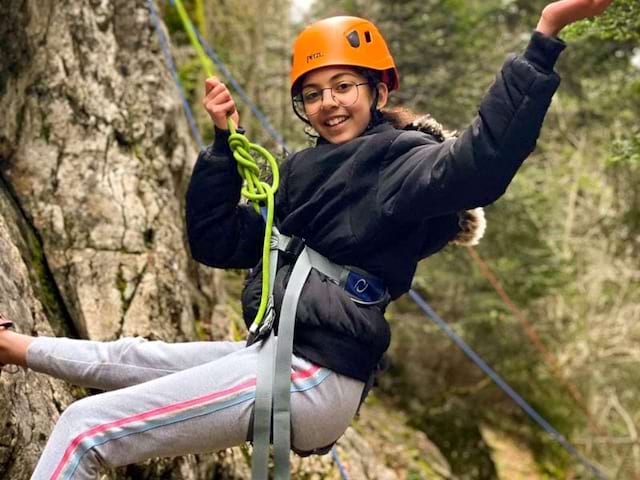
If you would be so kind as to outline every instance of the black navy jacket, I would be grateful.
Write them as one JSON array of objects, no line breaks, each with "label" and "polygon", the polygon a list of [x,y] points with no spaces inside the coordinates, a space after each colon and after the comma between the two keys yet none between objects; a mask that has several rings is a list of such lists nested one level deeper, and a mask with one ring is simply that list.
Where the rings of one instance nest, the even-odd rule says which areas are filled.
[{"label": "black navy jacket", "polygon": [[[456,212],[490,204],[503,194],[520,166],[535,146],[545,114],[560,80],[552,68],[565,43],[535,31],[524,55],[509,57],[481,103],[478,116],[458,138],[440,142],[431,135],[417,131],[399,130],[384,122],[345,144],[331,144],[321,139],[316,146],[291,155],[281,167],[281,184],[276,196],[276,221],[282,233],[304,238],[307,244],[336,263],[358,267],[384,280],[393,299],[409,290],[418,261],[442,248],[459,230]],[[187,195],[187,220],[188,236],[193,257],[204,264],[222,268],[252,268],[260,261],[264,226],[263,219],[249,206],[239,204],[241,181],[226,142],[227,135],[220,131],[214,143],[201,152],[195,166]],[[296,321],[294,352],[340,373],[365,381],[388,346],[390,337],[383,306],[357,306],[343,291],[314,271],[306,283]],[[252,322],[260,276],[257,272],[250,277],[243,298],[247,324]],[[280,274],[275,290],[284,288],[286,273]]]}]

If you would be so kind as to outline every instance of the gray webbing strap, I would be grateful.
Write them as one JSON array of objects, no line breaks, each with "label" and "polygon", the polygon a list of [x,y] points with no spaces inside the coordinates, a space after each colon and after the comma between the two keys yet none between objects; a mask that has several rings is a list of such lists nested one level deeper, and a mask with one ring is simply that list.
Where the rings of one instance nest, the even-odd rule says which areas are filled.
[{"label": "gray webbing strap", "polygon": [[[308,247],[305,247],[298,257],[291,273],[284,295],[279,317],[278,336],[272,331],[263,342],[258,358],[258,373],[254,411],[252,474],[252,480],[266,480],[268,476],[268,467],[271,421],[273,409],[273,436],[275,475],[275,480],[290,480],[289,456],[291,447],[290,415],[291,366],[293,350],[293,341],[296,313],[300,296],[308,275],[313,267],[336,281],[340,280],[346,269],[333,263]],[[277,245],[272,245],[270,273],[270,297],[271,299],[277,266],[277,250],[286,248],[289,238],[281,234],[274,227],[274,235],[278,240]]]},{"label": "gray webbing strap", "polygon": [[272,406],[272,389],[275,357],[274,355],[276,339],[272,332],[262,343],[261,350],[258,355],[257,376],[256,395],[254,409],[253,438],[252,467],[252,480],[266,480],[268,476],[268,468]]},{"label": "gray webbing strap", "polygon": [[[344,281],[349,272],[348,269],[340,265],[333,263],[324,256],[306,245],[305,249],[308,253],[310,262],[312,267],[328,277],[332,280],[339,283]],[[284,251],[292,238],[280,233],[279,234],[279,239],[278,248]]]},{"label": "gray webbing strap", "polygon": [[[272,397],[273,377],[275,369],[275,352],[277,340],[272,330],[263,342],[258,356],[256,394],[254,409],[253,440],[252,467],[252,480],[266,480],[268,476],[268,469],[272,408]],[[272,295],[274,286],[278,259],[278,232],[274,226],[270,256],[269,289],[269,302],[270,306],[265,315],[274,315]]]},{"label": "gray webbing strap", "polygon": [[346,280],[349,270],[342,266],[332,262],[322,255],[311,248],[307,247],[308,254],[310,263],[312,267],[328,277],[335,282],[341,284]]},{"label": "gray webbing strap", "polygon": [[300,254],[294,266],[286,288],[281,309],[278,331],[278,339],[276,351],[274,382],[274,402],[273,411],[275,479],[280,480],[286,480],[290,478],[289,461],[291,437],[290,430],[290,410],[291,366],[293,350],[293,341],[296,313],[301,292],[311,269],[311,265],[306,247]]}]

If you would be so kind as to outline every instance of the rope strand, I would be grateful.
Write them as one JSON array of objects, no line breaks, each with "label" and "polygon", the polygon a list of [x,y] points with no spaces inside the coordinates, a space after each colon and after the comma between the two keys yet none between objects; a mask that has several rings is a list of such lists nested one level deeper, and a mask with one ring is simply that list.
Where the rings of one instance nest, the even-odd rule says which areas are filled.
[{"label": "rope strand", "polygon": [[[239,174],[245,181],[241,190],[241,195],[250,201],[257,213],[261,214],[261,203],[266,205],[265,231],[262,254],[262,289],[260,305],[251,327],[252,332],[258,328],[262,322],[267,309],[268,299],[271,241],[275,207],[274,196],[279,186],[279,170],[276,160],[270,152],[261,146],[251,142],[242,134],[236,131],[231,119],[229,117],[228,122],[230,134],[228,142],[236,161]],[[251,152],[265,159],[272,172],[272,183],[268,184],[260,179],[260,168]]]}]

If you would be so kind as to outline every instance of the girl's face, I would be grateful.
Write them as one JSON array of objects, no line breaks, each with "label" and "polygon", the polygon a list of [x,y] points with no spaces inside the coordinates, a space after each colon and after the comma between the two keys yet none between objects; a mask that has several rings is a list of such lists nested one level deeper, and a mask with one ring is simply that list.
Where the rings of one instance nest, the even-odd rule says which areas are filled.
[{"label": "girl's face", "polygon": [[[308,119],[314,129],[327,141],[334,144],[344,143],[357,137],[364,132],[370,121],[371,113],[372,92],[366,78],[354,69],[348,67],[332,66],[311,71],[305,76],[302,86],[303,105]],[[382,82],[379,86],[378,109],[386,104],[388,90]]]}]

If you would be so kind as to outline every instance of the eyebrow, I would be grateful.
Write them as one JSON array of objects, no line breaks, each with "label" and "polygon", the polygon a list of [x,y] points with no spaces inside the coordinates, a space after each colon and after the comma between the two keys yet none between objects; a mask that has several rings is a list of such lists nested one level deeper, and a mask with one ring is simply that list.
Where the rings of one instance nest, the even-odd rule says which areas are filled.
[{"label": "eyebrow", "polygon": [[[343,76],[350,75],[357,78],[356,74],[352,72],[341,72],[332,76],[329,80],[329,82],[335,81],[338,78]],[[303,83],[302,88],[313,87],[319,87],[319,85],[315,83],[310,83],[308,84],[304,84]]]}]

